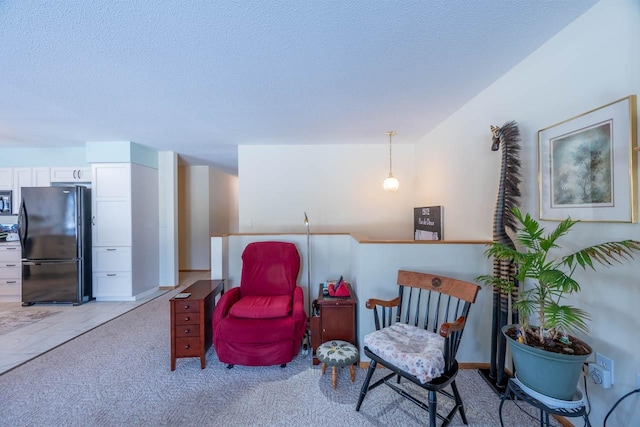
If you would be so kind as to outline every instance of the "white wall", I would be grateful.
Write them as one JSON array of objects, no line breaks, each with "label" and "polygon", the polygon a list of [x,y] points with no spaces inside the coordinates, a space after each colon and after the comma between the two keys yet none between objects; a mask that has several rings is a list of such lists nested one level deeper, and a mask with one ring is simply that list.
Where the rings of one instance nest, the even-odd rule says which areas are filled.
[{"label": "white wall", "polygon": [[159,283],[159,218],[158,207],[159,196],[158,173],[157,169],[131,163],[131,209],[133,213],[131,226],[132,236],[131,244],[132,248],[132,293],[137,299],[158,289]]},{"label": "white wall", "polygon": [[211,253],[210,236],[217,234],[224,234],[237,231],[237,196],[238,178],[210,166],[179,166],[179,226],[180,270],[210,270]]},{"label": "white wall", "polygon": [[[419,194],[435,198],[445,206],[445,235],[449,238],[469,238],[490,239],[500,164],[499,154],[490,151],[491,137],[489,125],[500,125],[511,120],[518,121],[522,136],[523,184],[522,208],[538,218],[539,206],[537,184],[537,131],[564,120],[640,91],[640,2],[633,0],[603,0],[476,97],[432,132],[423,138],[416,148],[416,158],[425,166],[418,170]],[[593,408],[590,418],[592,425],[601,425],[605,415],[618,398],[636,387],[636,373],[640,373],[640,336],[638,310],[640,299],[639,265],[637,261],[594,273],[581,273],[577,276],[584,291],[570,302],[592,312],[591,334],[587,339],[595,350],[615,360],[615,386],[608,391],[590,384],[589,391]],[[629,238],[640,240],[640,224],[582,223],[566,244],[571,250],[606,241]],[[629,398],[617,408],[608,421],[609,425],[630,425],[628,420],[640,418],[640,404],[637,398]],[[437,187],[427,185],[437,179],[448,184]],[[546,226],[553,227],[556,222],[542,223]]]},{"label": "white wall", "polygon": [[178,256],[179,252],[178,239],[178,160],[177,153],[164,151],[158,153],[159,214],[159,287],[173,287],[178,285],[179,279]]},{"label": "white wall", "polygon": [[237,225],[238,223],[237,192],[238,178],[217,169],[209,167],[209,205],[210,233],[212,235],[229,233],[238,231]]},{"label": "white wall", "polygon": [[[394,193],[386,193],[382,188],[382,183],[389,173],[388,144],[370,145],[349,145],[239,146],[239,232],[244,233],[287,232],[304,232],[304,211],[308,213],[313,232],[358,232],[377,239],[413,239],[413,216],[415,177],[414,144],[396,144],[394,137],[393,152],[393,172],[400,182],[400,189]],[[381,142],[387,138],[381,131]]]},{"label": "white wall", "polygon": [[209,184],[209,166],[179,166],[179,186],[180,190],[179,205],[179,266],[180,270],[210,270],[210,224],[209,207],[210,203]]}]

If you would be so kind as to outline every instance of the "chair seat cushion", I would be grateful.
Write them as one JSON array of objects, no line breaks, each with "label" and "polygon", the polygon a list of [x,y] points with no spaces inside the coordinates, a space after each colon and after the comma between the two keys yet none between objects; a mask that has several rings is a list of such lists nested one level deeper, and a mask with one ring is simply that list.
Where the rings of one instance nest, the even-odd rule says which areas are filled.
[{"label": "chair seat cushion", "polygon": [[439,376],[443,373],[445,364],[443,351],[444,343],[443,337],[430,331],[400,322],[365,335],[363,344],[376,355],[417,378],[422,384],[426,383]]},{"label": "chair seat cushion", "polygon": [[278,295],[276,296],[244,296],[232,306],[229,312],[232,316],[243,318],[274,318],[290,316],[292,308],[292,295]]}]

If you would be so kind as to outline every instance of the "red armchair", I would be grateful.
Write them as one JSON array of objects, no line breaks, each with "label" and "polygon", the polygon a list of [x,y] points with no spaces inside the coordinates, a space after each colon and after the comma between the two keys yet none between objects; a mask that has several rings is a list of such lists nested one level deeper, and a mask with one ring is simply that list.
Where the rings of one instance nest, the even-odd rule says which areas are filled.
[{"label": "red armchair", "polygon": [[230,369],[233,365],[262,366],[279,365],[284,366],[298,354],[306,328],[307,318],[304,308],[303,289],[296,284],[300,266],[300,256],[294,243],[273,242],[255,242],[247,245],[242,255],[242,268],[240,286],[231,289],[223,294],[216,306],[212,320],[214,346],[220,361],[228,364]]}]

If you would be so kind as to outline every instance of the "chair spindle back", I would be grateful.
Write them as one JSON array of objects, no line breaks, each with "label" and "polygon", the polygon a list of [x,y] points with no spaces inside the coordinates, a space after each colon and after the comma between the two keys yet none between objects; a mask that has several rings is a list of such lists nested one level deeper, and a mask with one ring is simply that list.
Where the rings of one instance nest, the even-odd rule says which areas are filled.
[{"label": "chair spindle back", "polygon": [[378,300],[370,300],[376,304],[374,314],[375,326],[377,330],[398,322],[409,324],[437,333],[443,324],[456,322],[462,317],[464,322],[459,329],[453,328],[448,344],[445,349],[445,360],[452,364],[461,339],[464,323],[468,315],[471,304],[475,302],[479,286],[473,283],[447,277],[424,273],[399,270],[397,279],[398,289],[398,297],[386,304]]}]

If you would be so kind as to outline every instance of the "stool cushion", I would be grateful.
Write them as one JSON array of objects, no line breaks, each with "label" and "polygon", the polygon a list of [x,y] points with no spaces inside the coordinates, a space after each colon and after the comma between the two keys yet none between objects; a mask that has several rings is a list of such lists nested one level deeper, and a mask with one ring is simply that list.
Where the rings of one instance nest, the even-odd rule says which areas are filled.
[{"label": "stool cushion", "polygon": [[337,366],[341,367],[354,364],[358,360],[359,354],[358,349],[352,344],[348,342],[340,340],[332,340],[334,341],[329,341],[322,344],[316,349],[316,356],[321,363],[331,366]]},{"label": "stool cushion", "polygon": [[364,336],[364,345],[375,354],[404,371],[414,376],[423,384],[441,375],[444,371],[444,356],[443,351],[444,341],[443,337],[430,331],[414,326],[399,322]]}]

